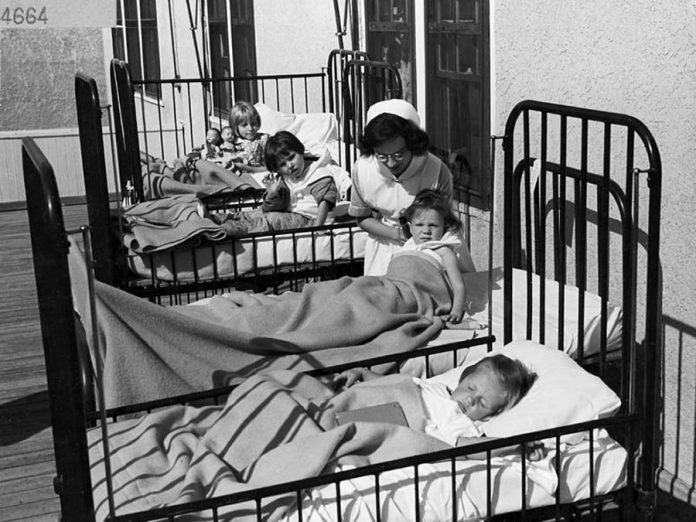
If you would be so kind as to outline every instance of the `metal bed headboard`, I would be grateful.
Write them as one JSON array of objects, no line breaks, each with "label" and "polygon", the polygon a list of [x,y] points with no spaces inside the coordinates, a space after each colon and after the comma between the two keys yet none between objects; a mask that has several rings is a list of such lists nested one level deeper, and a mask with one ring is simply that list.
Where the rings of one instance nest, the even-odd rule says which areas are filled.
[{"label": "metal bed headboard", "polygon": [[[89,223],[94,230],[107,231],[111,229],[110,207],[101,120],[102,113],[97,86],[95,80],[81,73],[77,73],[75,79],[75,92],[81,153]],[[116,284],[115,250],[109,234],[96,234],[92,240],[95,276],[99,280],[111,285]]]},{"label": "metal bed headboard", "polygon": [[[571,283],[579,288],[581,315],[584,293],[588,287],[589,254],[597,259],[596,286],[603,303],[599,373],[605,374],[607,328],[606,309],[609,297],[611,260],[610,235],[617,232],[621,235],[620,251],[621,299],[623,313],[621,391],[624,408],[641,409],[643,450],[640,478],[642,490],[652,496],[655,490],[655,397],[658,377],[656,369],[660,315],[659,231],[662,169],[659,151],[651,133],[640,120],[627,115],[529,100],[517,103],[508,116],[503,139],[504,155],[504,280],[511,281],[513,268],[527,269],[527,295],[531,296],[531,273],[552,278],[562,284]],[[512,340],[512,285],[506,285],[504,291],[504,342]],[[643,340],[636,339],[639,274],[645,280],[643,321],[645,326]],[[630,384],[631,366],[642,364],[643,382]],[[582,329],[579,325],[578,359],[583,359]],[[643,246],[645,259],[638,273],[639,246]],[[639,191],[641,179],[646,181],[648,193],[644,198]],[[594,228],[596,243],[589,241],[588,224]],[[539,292],[540,308],[544,310],[544,285]],[[647,215],[642,220],[641,211],[647,197]],[[528,298],[527,306],[530,311],[533,299]],[[532,326],[529,318],[527,324],[528,336]],[[539,326],[543,343],[543,320]],[[562,305],[559,314],[562,321],[564,311]],[[575,234],[567,229],[574,225]]]},{"label": "metal bed headboard", "polygon": [[86,406],[82,391],[83,381],[75,319],[69,312],[73,309],[72,294],[67,257],[69,245],[64,225],[60,200],[52,167],[32,138],[23,138],[22,143],[22,155],[27,203],[43,344],[47,370],[51,417],[57,474],[54,480],[54,488],[60,499],[63,520],[80,521],[87,520],[83,506],[93,510],[92,490],[84,419]]}]

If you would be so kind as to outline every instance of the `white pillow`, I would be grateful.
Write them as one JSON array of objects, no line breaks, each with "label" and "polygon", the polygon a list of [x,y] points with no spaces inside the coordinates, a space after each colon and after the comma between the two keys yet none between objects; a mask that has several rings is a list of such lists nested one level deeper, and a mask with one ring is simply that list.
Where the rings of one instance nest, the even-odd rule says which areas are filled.
[{"label": "white pillow", "polygon": [[[602,298],[590,292],[584,292],[584,308],[583,343],[585,356],[598,353],[600,347]],[[564,285],[563,350],[572,355],[577,354],[578,346],[579,289],[572,285]],[[488,271],[463,273],[464,282],[467,289],[467,297],[471,302],[472,317],[482,324],[488,324]],[[525,270],[513,269],[513,308],[513,325],[512,340],[526,339],[527,333],[526,321],[527,313],[527,276]],[[545,284],[545,312],[544,316],[545,332],[544,345],[553,348],[558,348],[559,302],[559,282],[546,279]],[[493,268],[492,300],[493,304],[493,333],[499,341],[503,341],[503,301],[504,285],[502,268]],[[621,346],[622,320],[622,309],[607,303],[607,350],[610,351]],[[539,325],[540,321],[539,302],[540,276],[532,274],[532,340],[539,341]]]},{"label": "white pillow", "polygon": [[[514,341],[502,348],[488,353],[484,357],[499,353],[520,361],[537,374],[537,379],[525,397],[514,407],[481,424],[482,431],[489,437],[504,437],[581,422],[589,421],[608,416],[617,411],[621,404],[619,397],[599,378],[591,374],[578,365],[572,358],[563,352],[532,341]],[[435,382],[444,383],[452,389],[456,388],[463,369],[476,363],[482,358],[477,357],[473,360],[468,360],[461,366],[429,379]]]},{"label": "white pillow", "polygon": [[311,154],[321,155],[325,149],[338,139],[338,127],[335,115],[328,113],[306,113],[296,114],[284,113],[273,109],[263,103],[259,102],[254,105],[261,118],[260,132],[272,135],[281,130],[285,130],[294,134]]}]

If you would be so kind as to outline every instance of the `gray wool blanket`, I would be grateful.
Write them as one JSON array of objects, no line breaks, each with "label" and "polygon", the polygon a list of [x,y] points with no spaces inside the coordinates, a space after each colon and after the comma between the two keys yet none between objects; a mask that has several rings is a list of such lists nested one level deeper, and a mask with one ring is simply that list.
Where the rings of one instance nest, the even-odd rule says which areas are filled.
[{"label": "gray wool blanket", "polygon": [[[163,307],[101,283],[95,285],[99,347],[91,349],[95,366],[102,368],[106,402],[108,407],[128,404],[223,386],[263,370],[280,369],[302,370],[358,361],[371,357],[418,349],[441,332],[444,323],[437,317],[451,308],[450,292],[441,271],[419,254],[395,257],[386,276],[345,278],[306,285],[301,292],[291,292],[277,296],[236,292],[209,300],[206,304],[177,307]],[[85,274],[77,256],[72,256],[71,272],[75,305],[87,331],[87,339],[92,340],[92,324]]]}]

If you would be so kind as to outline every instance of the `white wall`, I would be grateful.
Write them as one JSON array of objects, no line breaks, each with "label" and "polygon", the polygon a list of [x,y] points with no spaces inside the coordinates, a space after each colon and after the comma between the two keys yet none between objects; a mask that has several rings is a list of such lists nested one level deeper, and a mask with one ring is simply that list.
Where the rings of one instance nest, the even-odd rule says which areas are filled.
[{"label": "white wall", "polygon": [[[696,213],[694,209],[696,182],[694,155],[696,138],[696,0],[657,1],[651,0],[496,0],[493,7],[495,47],[492,58],[495,63],[493,133],[502,133],[506,115],[518,101],[529,98],[630,114],[642,120],[654,134],[662,156],[663,180],[661,243],[661,260],[663,275],[663,312],[665,325],[663,382],[664,396],[659,403],[664,412],[662,419],[660,488],[696,505],[692,492],[696,482],[695,447],[696,431],[696,282],[696,254],[692,239],[696,234]],[[501,202],[498,186],[497,202]]]}]

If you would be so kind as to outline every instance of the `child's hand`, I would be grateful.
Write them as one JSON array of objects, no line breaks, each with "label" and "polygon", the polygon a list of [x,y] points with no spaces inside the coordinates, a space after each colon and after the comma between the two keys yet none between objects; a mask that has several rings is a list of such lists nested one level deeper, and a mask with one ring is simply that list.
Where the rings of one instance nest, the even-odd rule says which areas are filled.
[{"label": "child's hand", "polygon": [[450,314],[441,317],[445,324],[445,328],[451,329],[472,330],[480,330],[485,328],[485,325],[471,318],[460,318],[453,321]]},{"label": "child's hand", "polygon": [[539,441],[533,441],[525,444],[525,455],[527,459],[532,462],[536,462],[542,460],[546,457],[547,452],[545,446]]},{"label": "child's hand", "polygon": [[453,307],[449,314],[445,315],[443,318],[444,321],[454,324],[458,324],[461,322],[464,312],[461,308]]},{"label": "child's hand", "polygon": [[356,383],[364,380],[364,368],[353,368],[334,374],[331,384],[335,391],[350,387]]}]

